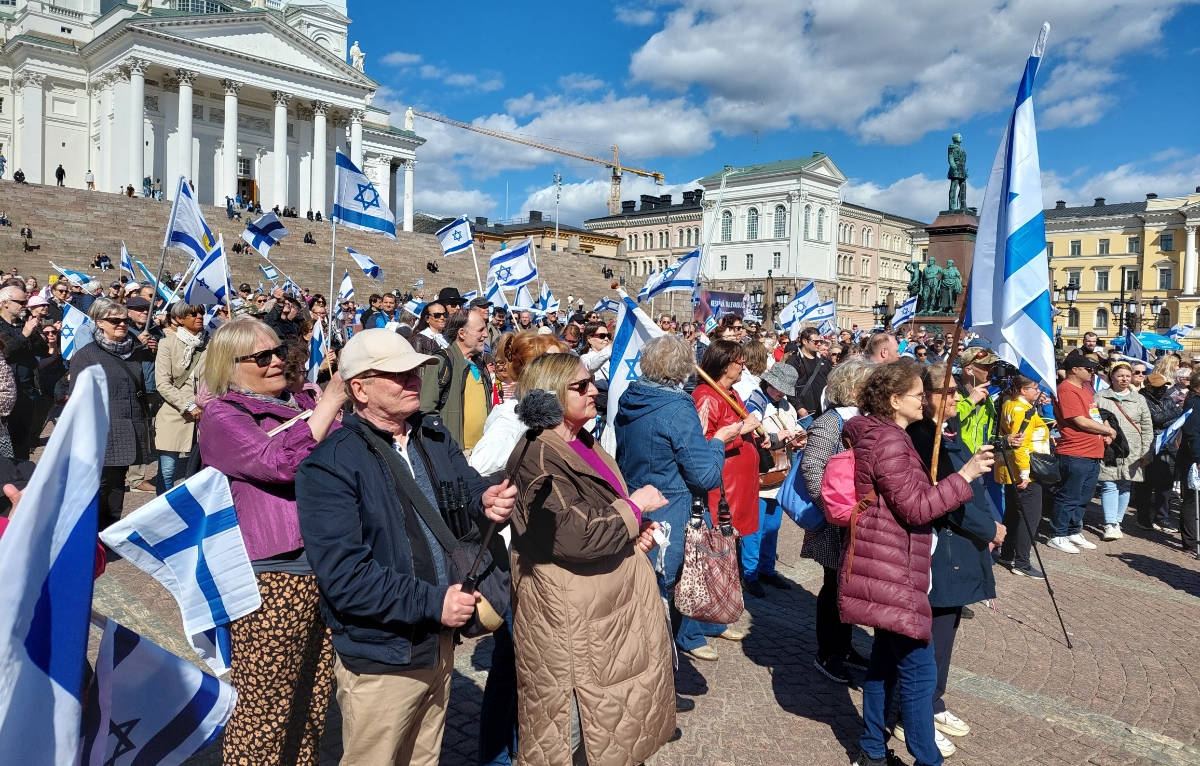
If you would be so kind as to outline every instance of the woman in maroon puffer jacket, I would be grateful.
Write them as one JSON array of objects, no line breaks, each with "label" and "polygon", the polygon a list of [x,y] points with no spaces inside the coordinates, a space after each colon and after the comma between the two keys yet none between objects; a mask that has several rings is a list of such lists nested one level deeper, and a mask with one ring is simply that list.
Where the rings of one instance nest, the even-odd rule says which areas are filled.
[{"label": "woman in maroon puffer jacket", "polygon": [[850,541],[844,546],[839,583],[839,608],[843,622],[875,627],[870,666],[863,686],[864,726],[857,766],[887,763],[884,725],[885,689],[898,694],[907,747],[918,766],[938,766],[943,762],[934,740],[932,699],[936,681],[936,667],[930,639],[932,618],[927,596],[930,583],[930,559],[935,542],[930,523],[973,497],[970,482],[990,471],[994,461],[990,446],[985,446],[962,469],[935,486],[904,428],[923,417],[924,394],[919,367],[913,360],[905,359],[877,367],[864,384],[859,403],[861,415],[848,421],[843,432],[854,448],[856,491],[862,499],[873,493],[877,496],[856,519]]}]

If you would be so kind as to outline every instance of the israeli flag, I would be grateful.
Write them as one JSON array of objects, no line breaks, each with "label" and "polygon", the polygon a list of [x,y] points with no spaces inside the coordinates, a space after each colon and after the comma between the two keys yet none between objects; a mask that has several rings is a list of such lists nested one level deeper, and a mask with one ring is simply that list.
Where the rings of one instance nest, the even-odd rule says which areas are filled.
[{"label": "israeli flag", "polygon": [[178,766],[210,744],[223,730],[236,706],[237,694],[232,686],[204,672],[109,618],[105,624],[83,722],[83,738],[78,765],[83,766],[152,763],[162,766]]},{"label": "israeli flag", "polygon": [[685,255],[669,267],[661,272],[652,273],[638,295],[638,302],[643,302],[663,293],[678,291],[692,291],[699,277],[700,255],[701,251],[697,249]]},{"label": "israeli flag", "polygon": [[229,282],[229,268],[222,240],[219,236],[217,244],[205,257],[198,266],[183,292],[184,300],[188,303],[194,305],[200,304],[207,305],[224,302],[230,291]]},{"label": "israeli flag", "polygon": [[802,321],[819,322],[826,320],[833,320],[836,315],[836,305],[835,301],[828,301],[819,304],[802,317]]},{"label": "israeli flag", "polygon": [[312,335],[309,342],[310,354],[306,369],[308,382],[316,383],[325,357],[325,344],[323,323],[317,321],[313,326]]},{"label": "israeli flag", "polygon": [[593,309],[593,312],[600,313],[607,311],[619,312],[619,310],[622,304],[619,302],[613,299],[605,297],[600,299]]},{"label": "israeli flag", "polygon": [[344,277],[339,288],[337,299],[339,305],[344,302],[353,298],[354,294],[354,288],[348,270],[344,272]]},{"label": "israeli flag", "polygon": [[916,315],[916,311],[918,296],[915,295],[910,297],[897,307],[891,321],[891,329],[893,332],[904,323],[913,320]]},{"label": "israeli flag", "polygon": [[88,282],[92,280],[92,277],[77,271],[65,269],[59,267],[50,260],[50,265],[64,277],[69,281],[80,286],[84,285]]},{"label": "israeli flag", "polygon": [[204,220],[198,203],[185,178],[181,175],[179,182],[162,248],[172,247],[182,250],[190,255],[193,261],[203,261],[216,244],[217,239]]},{"label": "israeli flag", "polygon": [[615,418],[618,411],[620,398],[631,381],[637,380],[641,375],[640,362],[642,348],[648,340],[664,334],[627,294],[620,290],[621,301],[616,303],[617,316],[609,365],[609,406],[607,412],[607,422],[602,435],[602,445],[611,454],[615,454]]},{"label": "israeli flag", "polygon": [[418,301],[415,298],[403,304],[402,308],[406,311],[414,315],[419,317],[427,304],[427,302]]},{"label": "israeli flag", "polygon": [[124,242],[122,240],[120,247],[121,247],[120,266],[121,269],[130,273],[130,275],[136,278],[136,274],[131,257]]},{"label": "israeli flag", "polygon": [[1140,361],[1150,364],[1150,356],[1149,352],[1135,334],[1131,330],[1127,328],[1125,334],[1125,344],[1123,350],[1123,356],[1133,361]]},{"label": "israeli flag", "polygon": [[715,315],[711,315],[704,321],[704,330],[705,334],[709,334],[718,327],[718,321]]},{"label": "israeli flag", "polygon": [[466,292],[461,294],[461,299],[466,303],[471,301],[478,297],[478,290]]},{"label": "israeli flag", "polygon": [[213,332],[224,323],[218,316],[218,311],[222,308],[222,304],[213,304],[205,313],[203,321],[203,329],[211,334]]},{"label": "israeli flag", "polygon": [[1188,324],[1177,324],[1163,334],[1167,337],[1177,341],[1179,341],[1187,337],[1194,328],[1194,325]]},{"label": "israeli flag", "polygon": [[284,226],[274,212],[267,212],[257,220],[247,225],[240,237],[264,257],[268,257],[269,249],[290,233]]},{"label": "israeli flag", "polygon": [[416,288],[420,288],[424,286],[424,279],[422,278],[418,280],[416,281],[418,282],[413,283],[413,287]]},{"label": "israeli flag", "polygon": [[1018,87],[1015,105],[996,156],[980,208],[980,220],[974,251],[964,327],[990,340],[999,358],[1017,366],[1023,375],[1052,387],[1056,382],[1056,364],[1053,339],[1052,312],[1041,181],[1033,100],[1034,83],[1050,26],[1044,23]]},{"label": "israeli flag", "polygon": [[439,239],[445,255],[449,255],[467,248],[471,246],[473,239],[471,224],[466,216],[462,216],[436,232],[435,236]]},{"label": "israeli flag", "polygon": [[63,360],[69,362],[75,353],[93,340],[94,325],[86,314],[70,304],[64,306],[60,341]]},{"label": "israeli flag", "polygon": [[390,210],[384,206],[382,197],[368,178],[338,148],[335,152],[335,191],[331,219],[336,223],[355,229],[382,234],[394,240],[396,236],[395,222]]},{"label": "israeli flag", "polygon": [[527,287],[523,285],[517,289],[514,307],[523,310],[531,310],[536,308],[535,302]]},{"label": "israeli flag", "polygon": [[[548,283],[543,282],[538,304],[538,308],[543,312],[557,312],[560,308],[560,303],[558,299],[554,297],[549,287]],[[464,294],[464,300],[468,300]]]},{"label": "israeli flag", "polygon": [[499,251],[491,259],[487,278],[489,282],[495,281],[500,288],[516,288],[537,279],[537,269],[533,259],[533,243],[532,238],[528,238],[515,247]]},{"label": "israeli flag", "polygon": [[275,267],[270,265],[264,266],[260,264],[258,267],[266,279],[273,281],[277,281],[279,274]]},{"label": "israeli flag", "polygon": [[172,291],[168,290],[161,281],[156,281],[155,275],[149,270],[143,262],[135,259],[134,264],[143,272],[150,284],[157,284],[157,289],[158,297],[168,303],[174,302],[177,298]]},{"label": "israeli flag", "polygon": [[357,252],[351,248],[347,247],[346,251],[354,260],[360,269],[362,269],[365,275],[374,280],[380,280],[382,277],[382,270],[370,257]]},{"label": "israeli flag", "polygon": [[227,477],[209,466],[104,530],[100,539],[121,556],[156,579],[174,597],[180,607],[184,632],[211,669],[220,675],[228,669],[228,637],[218,633],[216,641],[204,635],[258,609],[262,602],[234,509]]},{"label": "israeli flag", "polygon": [[1155,454],[1160,453],[1165,446],[1174,440],[1181,430],[1191,413],[1190,409],[1189,411],[1183,413],[1162,432],[1155,438],[1154,447]]},{"label": "israeli flag", "polygon": [[109,426],[109,406],[105,371],[99,365],[82,369],[66,406],[0,543],[0,663],[0,751],[6,764],[74,764],[79,744],[96,550],[99,484]]},{"label": "israeli flag", "polygon": [[749,413],[758,415],[760,420],[765,418],[765,414],[771,403],[765,393],[759,388],[755,388],[745,400],[746,409]]},{"label": "israeli flag", "polygon": [[832,335],[836,329],[832,321],[827,319],[822,322],[817,331],[823,336]]},{"label": "israeli flag", "polygon": [[778,319],[781,327],[789,333],[792,340],[799,336],[800,328],[800,323],[808,313],[821,302],[814,282],[810,281],[780,312]]},{"label": "israeli flag", "polygon": [[507,299],[500,287],[489,273],[489,280],[486,286],[486,292],[485,297],[493,307],[506,307],[508,303]]}]

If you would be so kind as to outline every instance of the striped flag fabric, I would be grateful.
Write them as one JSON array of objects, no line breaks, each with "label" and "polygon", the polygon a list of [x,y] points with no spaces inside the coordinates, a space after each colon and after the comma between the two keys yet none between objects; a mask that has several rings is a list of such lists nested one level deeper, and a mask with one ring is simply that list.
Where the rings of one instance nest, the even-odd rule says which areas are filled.
[{"label": "striped flag fabric", "polygon": [[53,261],[49,261],[50,266],[60,273],[65,278],[70,282],[81,286],[92,280],[90,276],[74,270],[59,268]]},{"label": "striped flag fabric", "polygon": [[307,366],[307,380],[313,383],[317,382],[326,354],[326,345],[324,335],[323,323],[317,321],[313,326],[312,335],[309,342],[310,354]]},{"label": "striped flag fabric", "polygon": [[230,272],[222,238],[218,237],[217,243],[198,265],[191,279],[183,291],[184,300],[188,303],[194,305],[200,304],[207,305],[224,302],[230,291],[229,278]]},{"label": "striped flag fabric", "polygon": [[749,413],[756,414],[762,419],[770,404],[769,400],[765,393],[759,388],[755,388],[745,399],[746,408]]},{"label": "striped flag fabric", "polygon": [[96,551],[96,532],[99,520],[98,495],[109,427],[109,405],[105,372],[97,365],[79,371],[72,393],[0,542],[0,664],[0,748],[4,762],[14,764],[74,764],[79,743]]},{"label": "striped flag fabric", "polygon": [[273,211],[269,211],[257,220],[247,224],[240,237],[264,257],[268,257],[269,249],[290,233],[284,226],[278,217]]},{"label": "striped flag fabric", "polygon": [[271,265],[264,266],[260,264],[258,267],[266,279],[274,281],[278,280],[279,274],[275,267]]},{"label": "striped flag fabric", "polygon": [[502,288],[516,288],[535,280],[538,274],[533,258],[533,238],[528,238],[514,247],[499,251],[491,258],[487,278],[489,282],[494,281]]},{"label": "striped flag fabric", "polygon": [[87,314],[67,303],[64,307],[60,341],[63,360],[69,362],[75,353],[93,340],[94,325]]},{"label": "striped flag fabric", "polygon": [[1187,337],[1196,326],[1189,324],[1176,324],[1163,334],[1167,337],[1177,341],[1181,340]]},{"label": "striped flag fabric", "polygon": [[715,315],[710,315],[705,321],[703,326],[705,334],[709,334],[718,327],[718,321]]},{"label": "striped flag fabric", "polygon": [[1049,24],[1043,24],[1018,87],[1014,107],[995,158],[982,201],[963,327],[990,340],[998,357],[1016,366],[1027,377],[1052,387],[1057,383],[1052,310],[1041,179],[1033,98],[1035,80],[1049,31]]},{"label": "striped flag fabric", "polygon": [[396,236],[395,222],[391,211],[383,205],[382,196],[363,172],[338,148],[335,152],[335,185],[334,202],[330,218],[337,224],[364,231],[381,234],[394,240]]},{"label": "striped flag fabric", "polygon": [[676,291],[685,291],[692,292],[699,277],[700,256],[701,251],[697,249],[683,256],[668,268],[651,274],[637,297],[638,302],[643,302],[664,293]]},{"label": "striped flag fabric", "polygon": [[337,301],[339,305],[344,302],[353,298],[355,293],[352,281],[348,269],[345,273],[338,292]]},{"label": "striped flag fabric", "polygon": [[607,413],[607,423],[602,434],[602,443],[611,454],[615,454],[615,420],[620,398],[630,383],[641,376],[640,361],[642,349],[647,341],[665,334],[627,294],[620,290],[620,300],[617,304],[617,318],[614,325],[612,347],[609,363],[609,405]]},{"label": "striped flag fabric", "polygon": [[833,320],[836,315],[836,301],[828,301],[819,304],[811,309],[801,317],[801,321],[816,322],[820,322],[826,320]]},{"label": "striped flag fabric", "polygon": [[402,308],[413,315],[419,317],[427,303],[425,302],[419,301],[414,298],[403,304]]},{"label": "striped flag fabric", "polygon": [[120,261],[120,268],[125,271],[129,271],[130,275],[136,278],[136,274],[131,257],[123,240],[120,245],[121,250]]},{"label": "striped flag fabric", "polygon": [[436,232],[435,236],[439,239],[445,255],[449,255],[467,248],[471,246],[473,238],[470,220],[464,215],[456,219]]},{"label": "striped flag fabric", "polygon": [[1183,413],[1155,438],[1154,447],[1155,454],[1160,453],[1165,446],[1174,440],[1180,432],[1186,421],[1191,414],[1190,410]]},{"label": "striped flag fabric", "polygon": [[914,295],[904,301],[901,305],[897,307],[890,324],[891,329],[894,333],[901,325],[914,319],[916,315],[916,311],[918,296]]},{"label": "striped flag fabric", "polygon": [[351,256],[358,266],[370,279],[379,280],[382,278],[382,269],[369,257],[358,252],[347,246],[346,251]]},{"label": "striped flag fabric", "polygon": [[792,340],[799,336],[800,328],[800,323],[808,313],[816,307],[820,302],[815,283],[811,281],[779,312],[778,320],[782,328],[789,333]]},{"label": "striped flag fabric", "polygon": [[203,218],[199,205],[185,178],[181,175],[179,182],[162,248],[173,247],[188,253],[194,261],[203,261],[218,240]]}]

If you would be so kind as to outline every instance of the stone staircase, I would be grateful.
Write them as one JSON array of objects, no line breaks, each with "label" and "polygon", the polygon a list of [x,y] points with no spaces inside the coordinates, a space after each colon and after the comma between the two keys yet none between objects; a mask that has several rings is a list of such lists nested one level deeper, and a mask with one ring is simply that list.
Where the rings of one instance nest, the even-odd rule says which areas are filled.
[{"label": "stone staircase", "polygon": [[[36,276],[42,285],[54,271],[47,262],[92,275],[106,284],[120,277],[117,273],[91,269],[89,265],[96,252],[106,252],[117,268],[122,239],[133,257],[154,271],[160,259],[162,243],[171,209],[171,202],[80,189],[0,181],[0,208],[14,225],[0,228],[0,265],[5,273],[13,267],[24,276]],[[397,288],[404,293],[423,277],[425,296],[434,296],[441,287],[453,285],[463,292],[475,289],[476,275],[468,253],[445,257],[436,238],[427,234],[398,232],[397,240],[341,227],[338,231],[334,282],[339,285],[344,271],[349,269],[360,305],[364,305],[370,293]],[[284,218],[291,234],[271,250],[272,261],[295,281],[315,293],[329,292],[329,261],[332,231],[330,223]],[[579,253],[545,251],[538,254],[539,271],[563,305],[570,294],[590,308],[600,297],[614,294],[602,272],[606,266],[621,275],[624,261]],[[253,250],[240,254],[228,252],[234,285],[247,282],[255,286],[264,279],[257,266],[267,264]],[[223,234],[227,249],[239,238],[246,221],[228,220],[224,208],[201,205],[203,215],[215,234]],[[383,285],[373,282],[359,270],[344,248],[350,247],[373,258],[384,271]],[[167,271],[180,273],[187,267],[188,255],[180,250],[167,250]],[[38,249],[25,253],[19,230],[26,223],[32,228]],[[487,261],[496,248],[476,248],[481,272],[486,275]],[[303,244],[303,235],[310,230],[317,244]],[[425,264],[436,261],[440,272],[431,275]]]}]

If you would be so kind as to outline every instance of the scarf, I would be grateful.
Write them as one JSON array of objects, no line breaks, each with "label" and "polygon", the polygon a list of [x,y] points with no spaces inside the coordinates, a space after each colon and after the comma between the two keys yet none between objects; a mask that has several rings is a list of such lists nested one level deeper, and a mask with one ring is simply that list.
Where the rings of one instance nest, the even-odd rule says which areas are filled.
[{"label": "scarf", "polygon": [[124,340],[119,341],[109,340],[103,333],[102,329],[98,327],[93,332],[93,339],[103,350],[122,359],[127,359],[131,356],[134,344],[134,340],[133,336],[127,334]]},{"label": "scarf", "polygon": [[184,344],[184,354],[182,358],[182,363],[185,368],[190,368],[194,354],[198,351],[203,351],[206,345],[207,338],[205,334],[193,335],[182,327],[176,327],[176,338]]},{"label": "scarf", "polygon": [[237,390],[238,393],[253,399],[270,404],[283,406],[298,411],[302,411],[289,390],[285,388],[281,393],[280,397],[276,397],[268,395],[255,393],[247,390]]}]

